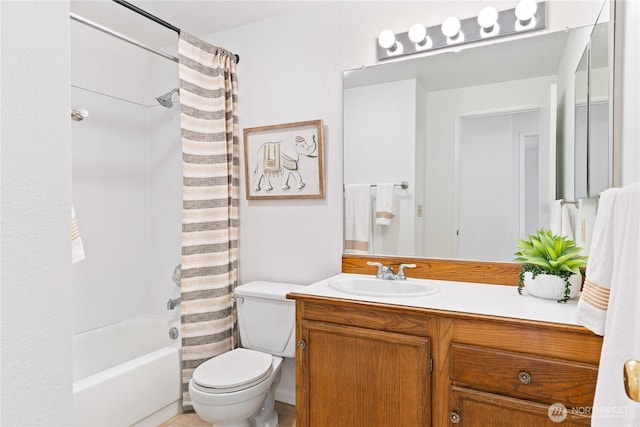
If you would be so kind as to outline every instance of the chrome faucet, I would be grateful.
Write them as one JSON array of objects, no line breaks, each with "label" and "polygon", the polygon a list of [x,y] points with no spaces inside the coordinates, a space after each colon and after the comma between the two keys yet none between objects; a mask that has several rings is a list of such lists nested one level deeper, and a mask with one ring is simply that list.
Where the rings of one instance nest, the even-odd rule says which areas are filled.
[{"label": "chrome faucet", "polygon": [[181,300],[181,298],[178,298],[174,299],[169,299],[167,303],[167,310],[172,310],[176,308],[176,306],[180,304]]},{"label": "chrome faucet", "polygon": [[373,266],[377,266],[376,278],[387,280],[406,280],[406,276],[404,272],[404,268],[414,268],[417,266],[414,264],[400,264],[398,270],[398,274],[394,274],[392,268],[385,266],[379,262],[374,262],[368,261],[367,265]]}]

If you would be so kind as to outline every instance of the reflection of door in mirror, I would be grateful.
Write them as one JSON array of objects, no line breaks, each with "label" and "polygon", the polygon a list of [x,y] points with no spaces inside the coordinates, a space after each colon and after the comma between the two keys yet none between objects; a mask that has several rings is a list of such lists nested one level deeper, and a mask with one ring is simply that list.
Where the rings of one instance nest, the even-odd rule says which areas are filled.
[{"label": "reflection of door in mirror", "polygon": [[513,242],[539,229],[539,111],[525,111],[508,113],[465,117],[461,118],[458,162],[459,174],[458,192],[459,196],[457,258],[476,259],[502,261],[509,259],[513,253]]}]

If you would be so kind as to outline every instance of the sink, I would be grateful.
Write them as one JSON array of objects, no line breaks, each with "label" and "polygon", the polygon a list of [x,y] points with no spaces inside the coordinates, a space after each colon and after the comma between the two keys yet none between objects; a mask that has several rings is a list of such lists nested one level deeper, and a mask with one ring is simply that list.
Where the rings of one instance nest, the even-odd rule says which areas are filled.
[{"label": "sink", "polygon": [[437,284],[426,282],[410,280],[385,280],[376,278],[360,277],[342,277],[330,282],[329,286],[334,289],[345,293],[364,296],[410,297],[432,295],[437,293],[441,290]]}]

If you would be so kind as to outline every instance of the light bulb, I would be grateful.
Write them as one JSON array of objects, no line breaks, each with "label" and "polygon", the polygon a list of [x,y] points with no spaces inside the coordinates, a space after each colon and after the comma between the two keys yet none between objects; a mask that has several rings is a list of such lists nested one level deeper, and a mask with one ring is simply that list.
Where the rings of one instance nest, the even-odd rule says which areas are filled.
[{"label": "light bulb", "polygon": [[380,33],[380,34],[378,38],[378,42],[381,47],[385,49],[394,50],[395,46],[395,34],[390,30],[385,30]]},{"label": "light bulb", "polygon": [[409,38],[412,42],[422,45],[425,43],[426,36],[427,34],[425,26],[421,24],[415,24],[410,27],[408,34]]},{"label": "light bulb", "polygon": [[458,33],[459,33],[461,26],[460,22],[457,18],[453,17],[447,17],[443,22],[441,28],[443,34],[450,38],[455,38]]},{"label": "light bulb", "polygon": [[481,27],[489,32],[491,31],[492,27],[497,23],[498,13],[496,9],[492,7],[485,7],[479,14],[477,19],[478,23]]},{"label": "light bulb", "polygon": [[516,6],[515,10],[515,14],[518,19],[522,24],[526,24],[526,23],[533,18],[537,10],[537,4],[535,0],[521,0]]}]

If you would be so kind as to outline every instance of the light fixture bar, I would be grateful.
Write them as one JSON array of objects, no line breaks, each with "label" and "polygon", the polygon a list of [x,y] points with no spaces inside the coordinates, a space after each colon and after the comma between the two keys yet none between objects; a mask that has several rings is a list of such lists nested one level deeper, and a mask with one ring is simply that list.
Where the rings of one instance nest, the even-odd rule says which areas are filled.
[{"label": "light fixture bar", "polygon": [[498,12],[497,25],[499,31],[494,34],[482,34],[483,29],[478,23],[477,17],[460,20],[460,31],[464,36],[463,40],[453,44],[443,33],[440,25],[427,27],[427,35],[431,41],[428,45],[421,46],[410,40],[408,32],[395,34],[395,45],[402,48],[392,50],[381,47],[376,39],[376,44],[378,60],[383,60],[417,53],[421,53],[453,46],[461,45],[470,43],[543,29],[546,27],[546,2],[539,2],[533,18],[524,25],[518,22],[515,12],[515,8]]}]

